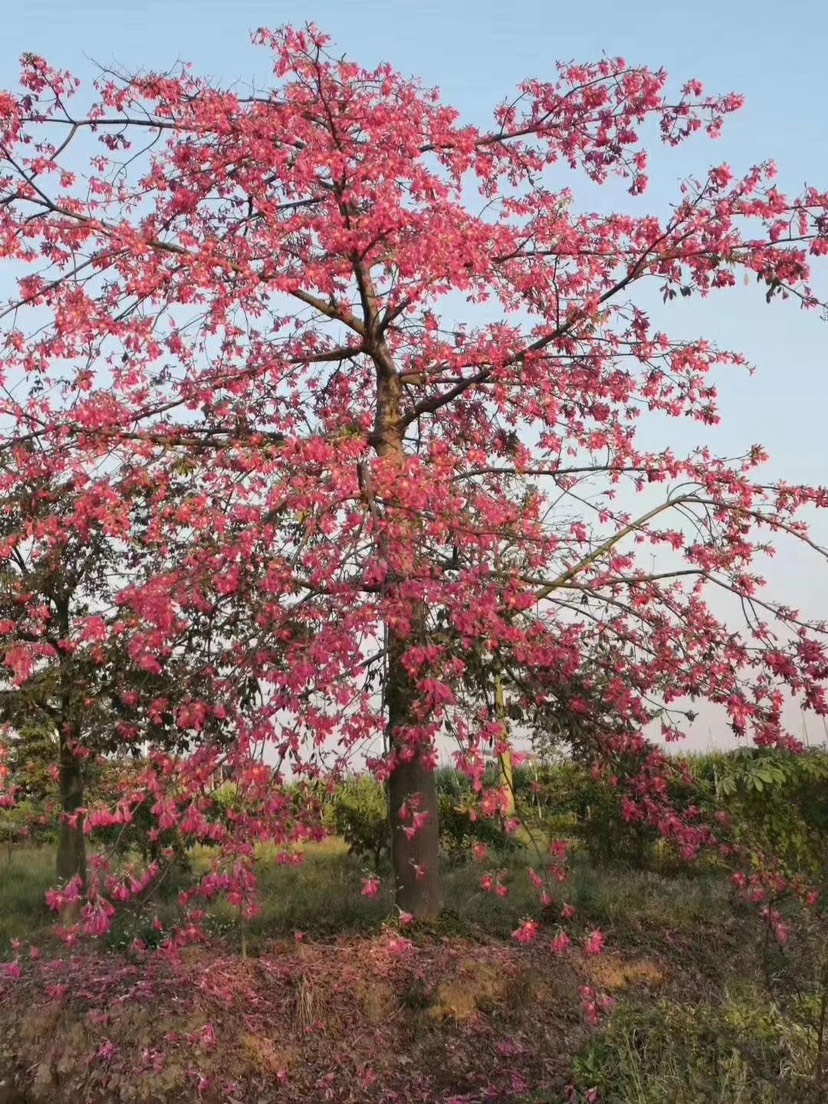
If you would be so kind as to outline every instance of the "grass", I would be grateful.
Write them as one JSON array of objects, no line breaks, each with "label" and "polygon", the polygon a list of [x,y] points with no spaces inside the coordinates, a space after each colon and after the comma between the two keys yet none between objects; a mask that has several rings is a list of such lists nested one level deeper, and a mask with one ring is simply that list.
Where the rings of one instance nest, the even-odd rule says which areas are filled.
[{"label": "grass", "polygon": [[[257,864],[262,912],[246,926],[245,936],[254,942],[301,931],[314,938],[376,930],[395,913],[389,877],[383,878],[381,893],[374,898],[361,895],[363,866],[348,853],[340,839],[307,848],[302,866],[281,866],[265,853]],[[722,925],[729,916],[730,892],[722,877],[666,877],[646,871],[593,867],[587,860],[573,859],[570,882],[560,888],[556,899],[574,904],[584,924],[624,933],[625,939],[636,934],[643,938],[665,929],[665,917],[669,917],[671,931],[688,934],[703,926]],[[481,888],[481,868],[473,862],[445,862],[443,869],[445,922],[464,934],[480,933],[493,938],[508,938],[522,919],[538,915],[537,895],[525,871],[532,861],[528,853],[505,856],[501,865],[508,870],[508,896],[502,897]],[[213,930],[231,938],[240,938],[238,911],[223,903],[213,909]]]},{"label": "grass", "polygon": [[[594,983],[608,986],[618,1000],[613,1013],[584,1049],[573,1056],[573,1075],[585,1102],[591,1089],[598,1089],[602,1104],[814,1104],[828,1097],[814,1086],[816,1036],[806,1016],[763,984],[757,947],[755,915],[737,911],[726,879],[714,870],[677,875],[596,865],[577,853],[572,859],[570,879],[555,896],[576,906],[581,927],[599,926],[607,934],[610,953]],[[303,931],[311,942],[377,932],[395,915],[388,876],[377,898],[361,894],[363,868],[339,839],[307,848],[302,866],[281,865],[275,852],[262,850],[257,861],[262,911],[243,926],[237,910],[223,901],[211,906],[209,928],[232,951],[244,949],[254,957],[273,940]],[[501,943],[525,917],[537,916],[537,899],[524,869],[530,862],[529,852],[503,858],[510,893],[504,898],[481,890],[481,868],[473,862],[446,863],[443,871],[446,917],[436,935]],[[51,917],[42,898],[54,879],[54,850],[27,846],[0,856],[0,961],[8,956],[10,939],[38,942],[47,937]],[[173,921],[177,895],[187,876],[183,872],[169,877],[144,910],[125,910],[107,940],[110,950],[126,950],[136,938],[158,938],[151,924],[156,915],[165,923]],[[649,982],[630,982],[623,964],[650,966]],[[206,866],[208,854],[193,854],[194,869]],[[526,1104],[560,1104],[553,1101],[526,1098]]]},{"label": "grass", "polygon": [[649,870],[633,870],[621,867],[598,867],[576,858],[572,865],[572,904],[601,927],[644,933],[671,930],[684,933],[711,922],[722,922],[731,912],[731,893],[728,881],[716,872],[710,871],[700,876],[666,876]]},{"label": "grass", "polygon": [[[389,877],[383,878],[382,889],[376,898],[361,895],[363,868],[338,838],[306,848],[301,866],[279,864],[275,852],[262,849],[257,864],[262,912],[242,927],[238,911],[223,900],[211,906],[209,927],[213,934],[237,943],[244,936],[249,949],[266,940],[301,931],[314,938],[373,931],[395,915]],[[654,872],[592,866],[585,858],[573,857],[570,882],[560,888],[557,898],[575,905],[584,923],[623,934],[626,939],[647,940],[669,932],[690,934],[707,926],[726,923],[730,906],[727,884],[714,874],[690,877],[666,877]],[[505,856],[502,865],[509,870],[507,897],[486,892],[480,887],[481,868],[473,862],[445,862],[443,877],[447,921],[466,933],[481,932],[492,938],[508,937],[522,919],[537,914],[537,896],[524,870],[531,860],[529,853]],[[54,855],[51,847],[17,847],[0,861],[0,958],[13,938],[34,939],[47,930],[51,920],[43,895],[54,883]],[[116,924],[108,944],[114,949],[130,945],[136,937],[155,938],[151,923],[157,915],[166,924],[173,921],[178,893],[187,876],[181,874],[169,876],[139,915],[128,909]],[[206,867],[207,853],[193,854],[194,869]]]},{"label": "grass", "polygon": [[790,1104],[822,1104],[826,1096],[813,1077],[816,1050],[814,1034],[787,1016],[756,984],[743,983],[722,993],[717,999],[692,1004],[666,1000],[624,1003],[575,1064],[575,1076],[582,1085],[598,1089],[601,1104]]},{"label": "grass", "polygon": [[45,847],[17,846],[8,853],[5,849],[0,860],[0,961],[3,957],[11,939],[20,938],[31,939],[33,934],[43,929],[50,921],[50,914],[43,897],[55,881],[55,854],[52,848]]}]

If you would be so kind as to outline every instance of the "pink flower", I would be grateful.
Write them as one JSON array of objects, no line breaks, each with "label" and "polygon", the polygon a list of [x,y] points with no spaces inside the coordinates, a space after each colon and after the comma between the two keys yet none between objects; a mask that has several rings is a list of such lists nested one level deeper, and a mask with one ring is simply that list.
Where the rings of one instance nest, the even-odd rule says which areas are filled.
[{"label": "pink flower", "polygon": [[543,888],[543,880],[533,868],[529,868],[527,872],[529,878],[535,888],[539,890]]},{"label": "pink flower", "polygon": [[527,944],[533,942],[537,937],[540,927],[537,921],[530,919],[523,922],[518,929],[512,932],[512,937],[517,941],[523,944]]},{"label": "pink flower", "polygon": [[386,950],[395,957],[399,957],[411,950],[413,946],[412,941],[396,936],[392,936],[386,943]]},{"label": "pink flower", "polygon": [[583,1009],[588,1020],[593,1026],[597,1026],[603,1013],[607,1011],[614,1003],[613,999],[607,995],[596,991],[592,986],[583,986],[580,991]]},{"label": "pink flower", "polygon": [[34,670],[36,656],[39,649],[25,644],[16,644],[7,648],[5,655],[5,664],[12,670],[16,684],[20,684],[30,677]]},{"label": "pink flower", "polygon": [[372,876],[364,879],[361,892],[364,897],[377,897],[379,894],[381,886],[380,880],[376,877]]},{"label": "pink flower", "polygon": [[209,1049],[213,1049],[217,1044],[217,1035],[213,1024],[206,1024],[201,1030],[196,1040],[202,1045]]},{"label": "pink flower", "polygon": [[563,920],[571,920],[576,914],[576,909],[572,904],[565,903],[561,911],[561,916]]},{"label": "pink flower", "polygon": [[777,921],[773,926],[773,931],[778,943],[781,945],[785,945],[789,940],[790,936],[790,927],[782,921]]},{"label": "pink flower", "polygon": [[599,930],[594,930],[588,936],[582,945],[585,953],[589,955],[598,955],[603,952],[605,941],[605,936]]},{"label": "pink flower", "polygon": [[570,936],[563,932],[559,932],[553,939],[550,944],[550,948],[555,955],[563,955],[570,947],[572,942]]},{"label": "pink flower", "polygon": [[117,1047],[107,1038],[98,1048],[95,1055],[96,1060],[103,1063],[110,1061],[117,1054]]}]

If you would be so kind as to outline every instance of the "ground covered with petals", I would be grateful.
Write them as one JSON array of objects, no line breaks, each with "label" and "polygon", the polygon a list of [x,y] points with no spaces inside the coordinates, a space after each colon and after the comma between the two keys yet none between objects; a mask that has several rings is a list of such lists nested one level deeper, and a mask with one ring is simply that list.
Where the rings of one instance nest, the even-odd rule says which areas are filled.
[{"label": "ground covered with petals", "polygon": [[[519,1100],[532,1091],[563,1093],[574,1053],[582,1047],[588,1032],[581,1008],[582,964],[554,957],[547,948],[474,943],[466,939],[433,937],[414,943],[390,932],[373,937],[276,944],[256,960],[217,956],[204,949],[190,950],[175,966],[159,957],[147,962],[95,958],[82,953],[69,964],[37,963],[4,995],[0,1050],[6,1102],[149,1101],[380,1101]],[[644,970],[638,982],[654,980]]]}]

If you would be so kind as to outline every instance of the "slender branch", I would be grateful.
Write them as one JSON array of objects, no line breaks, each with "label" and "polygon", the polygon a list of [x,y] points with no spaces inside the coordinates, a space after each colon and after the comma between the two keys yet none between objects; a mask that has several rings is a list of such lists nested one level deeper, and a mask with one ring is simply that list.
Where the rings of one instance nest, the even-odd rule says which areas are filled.
[{"label": "slender branch", "polygon": [[675,507],[682,502],[694,500],[694,495],[685,495],[675,499],[669,499],[634,520],[603,542],[592,552],[562,573],[557,579],[546,584],[537,590],[534,597],[537,602],[546,598],[556,589],[566,583],[598,560],[628,535],[641,529],[646,523],[667,510]]}]

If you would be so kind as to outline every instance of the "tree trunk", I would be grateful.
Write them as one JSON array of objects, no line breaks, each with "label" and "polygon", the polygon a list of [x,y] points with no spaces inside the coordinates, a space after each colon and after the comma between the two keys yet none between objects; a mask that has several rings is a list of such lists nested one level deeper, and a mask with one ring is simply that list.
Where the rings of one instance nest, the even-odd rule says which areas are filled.
[{"label": "tree trunk", "polygon": [[[397,907],[419,920],[434,920],[441,910],[438,803],[435,773],[427,761],[429,749],[411,749],[399,735],[400,729],[414,722],[413,710],[416,688],[401,659],[412,642],[387,627],[388,660],[386,689],[388,750],[393,762],[388,784],[392,862]],[[401,427],[402,385],[391,354],[381,339],[371,350],[377,373],[376,414],[371,442],[378,456],[389,462],[399,461],[404,469],[404,431]],[[369,309],[366,325],[370,331],[377,321],[376,296],[369,272],[357,272]],[[371,512],[377,517],[381,514],[369,486],[363,486],[362,491]],[[427,818],[410,837],[405,830],[412,827],[411,819],[418,813],[427,813]],[[424,629],[426,610],[413,610],[412,623]],[[387,580],[392,587],[405,580],[392,573]]]},{"label": "tree trunk", "polygon": [[[507,749],[499,756],[500,778],[501,786],[506,796],[506,802],[504,808],[504,814],[508,817],[514,816],[516,807],[515,802],[514,779],[512,756],[511,750]],[[502,680],[498,675],[495,684],[496,707],[497,717],[506,727],[508,735],[508,720],[506,712]]]},{"label": "tree trunk", "polygon": [[63,735],[61,735],[59,776],[60,797],[62,816],[60,820],[57,858],[57,877],[62,882],[67,882],[79,875],[82,883],[86,884],[86,862],[85,839],[81,817],[75,824],[66,823],[64,817],[74,815],[83,805],[84,797],[82,767],[81,761],[72,751]]},{"label": "tree trunk", "polygon": [[[389,635],[389,655],[387,693],[389,746],[392,756],[400,755],[391,771],[388,788],[392,843],[392,862],[395,884],[395,900],[398,908],[420,920],[432,921],[439,915],[442,903],[439,864],[439,810],[435,772],[424,758],[425,749],[412,750],[395,735],[399,727],[411,722],[411,707],[416,690],[401,660],[407,645],[406,641]],[[427,813],[427,821],[409,837],[405,829],[411,829],[413,815]]]}]

